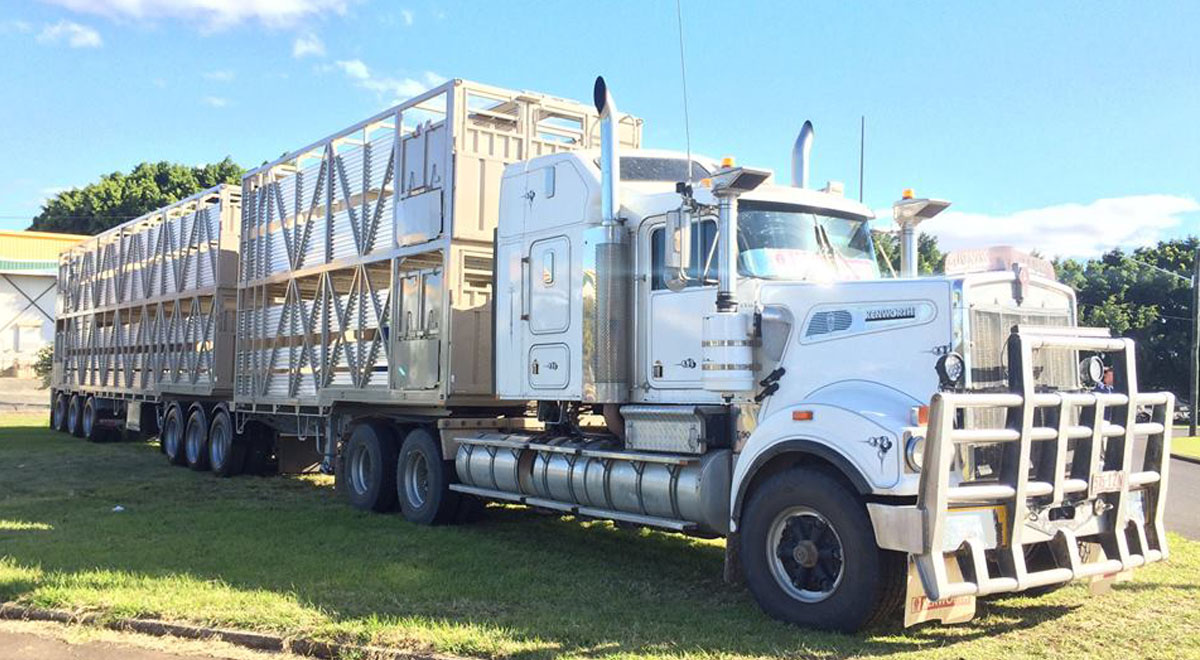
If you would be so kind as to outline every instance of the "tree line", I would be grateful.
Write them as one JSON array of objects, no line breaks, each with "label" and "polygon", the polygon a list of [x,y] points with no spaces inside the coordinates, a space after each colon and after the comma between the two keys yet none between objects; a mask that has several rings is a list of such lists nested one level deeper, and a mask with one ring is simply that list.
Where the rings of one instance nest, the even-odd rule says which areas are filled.
[{"label": "tree line", "polygon": [[[1195,252],[1200,242],[1195,236],[1167,241],[1126,252],[1118,248],[1096,258],[1081,260],[1056,259],[1053,263],[1059,280],[1077,290],[1080,325],[1107,327],[1120,335],[1134,339],[1138,343],[1139,385],[1144,389],[1167,389],[1185,401],[1189,386],[1189,365],[1192,318],[1190,282],[1161,272],[1166,271],[1190,279]],[[238,184],[245,170],[228,158],[214,164],[191,166],[165,162],[142,162],[127,174],[119,172],[104,175],[97,182],[53,195],[34,219],[29,229],[92,235],[220,183]],[[919,234],[918,271],[924,275],[942,273],[944,256],[934,235]],[[899,244],[894,234],[877,234],[876,241],[880,270],[886,276],[899,265]]]}]

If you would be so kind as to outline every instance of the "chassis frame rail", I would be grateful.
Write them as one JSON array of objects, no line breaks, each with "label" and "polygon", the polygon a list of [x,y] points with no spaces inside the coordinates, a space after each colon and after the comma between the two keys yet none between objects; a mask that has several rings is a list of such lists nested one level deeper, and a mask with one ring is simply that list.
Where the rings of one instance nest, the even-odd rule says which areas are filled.
[{"label": "chassis frame rail", "polygon": [[[1016,591],[1127,570],[1168,557],[1164,523],[1174,400],[1171,394],[1138,392],[1134,341],[1087,328],[1057,328],[1014,326],[1008,345],[1009,393],[940,392],[932,397],[917,507],[922,526],[922,551],[914,556],[925,593],[931,600]],[[1111,357],[1114,375],[1113,392],[1049,393],[1035,391],[1033,351],[1042,349],[1097,352]],[[1003,506],[1008,514],[999,518],[999,538],[1008,540],[990,551],[976,538],[967,538],[956,548],[946,548],[947,516],[954,508],[983,503]],[[1078,537],[1067,525],[1058,528],[1048,542],[1028,535],[1026,520],[1037,510],[1089,502],[1100,520],[1101,533]],[[980,442],[1003,443],[1003,463],[997,480],[985,484],[950,482],[960,447]],[[1005,429],[963,429],[961,411],[968,408],[1004,408]],[[1026,549],[1038,543],[1049,543],[1055,567],[1037,569],[1027,563]],[[1105,558],[1085,562],[1079,549],[1082,541],[1099,543]],[[1136,437],[1146,438],[1141,470],[1133,471]],[[950,581],[946,558],[957,559],[964,581]],[[1139,406],[1151,408],[1150,422],[1138,422]],[[1133,507],[1131,500],[1134,492],[1141,491],[1142,507]],[[1040,460],[1031,466],[1035,445],[1041,442]]]}]

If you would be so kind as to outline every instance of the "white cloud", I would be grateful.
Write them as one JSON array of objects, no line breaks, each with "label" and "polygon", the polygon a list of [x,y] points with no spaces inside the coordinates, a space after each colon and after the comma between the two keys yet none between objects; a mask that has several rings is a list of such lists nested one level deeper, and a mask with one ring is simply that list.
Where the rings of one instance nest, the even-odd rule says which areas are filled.
[{"label": "white cloud", "polygon": [[307,32],[294,39],[292,54],[294,58],[302,58],[310,55],[319,57],[324,56],[326,52],[324,44],[320,38],[314,33]]},{"label": "white cloud", "polygon": [[202,76],[204,79],[216,82],[231,82],[236,76],[235,72],[230,70],[218,70],[203,73]]},{"label": "white cloud", "polygon": [[141,20],[150,20],[162,18],[198,21],[211,28],[219,28],[250,20],[255,20],[273,27],[289,26],[306,17],[327,13],[343,14],[354,0],[42,0],[77,12],[93,14],[114,18]]},{"label": "white cloud", "polygon": [[207,96],[202,99],[205,104],[215,108],[223,108],[229,106],[229,100],[223,97],[211,96]]},{"label": "white cloud", "polygon": [[365,63],[358,59],[350,60],[337,61],[336,64],[349,77],[359,80],[369,80],[370,76],[368,68]]},{"label": "white cloud", "polygon": [[447,78],[431,71],[427,71],[417,77],[408,77],[398,78],[374,75],[363,61],[357,59],[337,61],[336,65],[360,87],[374,92],[386,101],[397,102],[419,95],[431,88],[446,82]]},{"label": "white cloud", "polygon": [[404,22],[406,26],[412,26],[414,22],[414,15],[412,11],[407,9],[402,9],[401,14]]},{"label": "white cloud", "polygon": [[44,26],[37,38],[40,43],[53,44],[65,41],[71,48],[91,48],[100,47],[103,43],[100,34],[93,28],[70,21],[63,20],[51,25]]},{"label": "white cloud", "polygon": [[[1129,249],[1169,238],[1186,225],[1186,233],[1194,233],[1200,225],[1200,202],[1192,198],[1168,195],[1139,195],[1095,200],[1089,203],[1068,203],[998,215],[949,210],[920,225],[920,230],[936,235],[942,250],[1009,245],[1028,251],[1036,250],[1045,256],[1076,257],[1094,256],[1118,247]],[[890,219],[891,211],[877,212],[877,217]],[[882,229],[891,221],[876,223]]]},{"label": "white cloud", "polygon": [[5,33],[19,33],[26,34],[32,31],[34,27],[29,23],[20,19],[0,22],[0,34]]}]

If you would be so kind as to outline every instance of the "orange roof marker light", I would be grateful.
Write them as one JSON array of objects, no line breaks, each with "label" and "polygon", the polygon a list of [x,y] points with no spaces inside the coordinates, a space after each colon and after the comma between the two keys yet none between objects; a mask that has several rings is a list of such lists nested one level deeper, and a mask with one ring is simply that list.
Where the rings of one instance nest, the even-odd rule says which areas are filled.
[{"label": "orange roof marker light", "polygon": [[730,156],[723,156],[721,163],[722,170],[723,169],[733,168],[735,165],[735,161],[734,157]]},{"label": "orange roof marker light", "polygon": [[914,199],[914,190],[911,188],[905,188],[902,192],[902,199],[908,200],[910,199]]}]

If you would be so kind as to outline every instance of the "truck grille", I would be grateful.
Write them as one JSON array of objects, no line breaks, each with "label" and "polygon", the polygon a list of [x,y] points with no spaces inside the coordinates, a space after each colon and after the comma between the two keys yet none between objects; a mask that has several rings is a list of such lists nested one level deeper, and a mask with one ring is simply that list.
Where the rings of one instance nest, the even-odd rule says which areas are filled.
[{"label": "truck grille", "polygon": [[[1015,324],[1066,327],[1071,325],[1069,316],[1065,311],[1043,312],[1012,309],[975,308],[970,311],[970,336],[969,359],[971,364],[969,385],[972,390],[1007,389],[1007,366],[1006,343]],[[1046,350],[1034,352],[1034,377],[1038,389],[1078,389],[1077,360],[1074,352],[1063,350]]]}]

